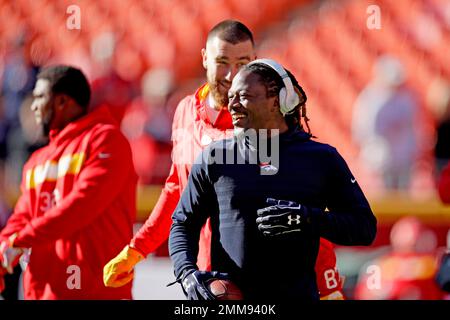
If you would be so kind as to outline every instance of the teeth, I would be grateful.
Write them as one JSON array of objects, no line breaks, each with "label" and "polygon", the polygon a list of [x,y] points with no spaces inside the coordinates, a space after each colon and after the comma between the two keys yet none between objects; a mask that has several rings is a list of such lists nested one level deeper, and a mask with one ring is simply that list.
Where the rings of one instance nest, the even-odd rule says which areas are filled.
[{"label": "teeth", "polygon": [[233,120],[237,120],[245,117],[246,116],[241,114],[239,115],[235,115],[237,114],[233,115],[232,116]]}]

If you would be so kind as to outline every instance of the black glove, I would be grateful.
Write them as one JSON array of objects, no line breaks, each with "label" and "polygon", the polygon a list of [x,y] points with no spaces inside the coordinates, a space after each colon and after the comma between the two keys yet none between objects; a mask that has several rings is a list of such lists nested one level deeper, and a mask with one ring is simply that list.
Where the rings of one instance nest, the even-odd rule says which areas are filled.
[{"label": "black glove", "polygon": [[282,200],[278,200],[268,197],[267,202],[270,206],[257,210],[258,217],[256,221],[259,230],[266,236],[272,236],[295,232],[300,232],[302,227],[305,225],[305,210],[301,205],[293,201]]},{"label": "black glove", "polygon": [[450,251],[444,254],[440,263],[438,271],[436,276],[436,280],[438,284],[441,289],[447,292],[450,292]]},{"label": "black glove", "polygon": [[216,298],[210,291],[207,287],[207,283],[215,279],[226,280],[228,279],[228,275],[224,273],[220,273],[216,271],[209,272],[196,270],[189,270],[183,274],[181,281],[182,288],[188,300],[215,300]]}]

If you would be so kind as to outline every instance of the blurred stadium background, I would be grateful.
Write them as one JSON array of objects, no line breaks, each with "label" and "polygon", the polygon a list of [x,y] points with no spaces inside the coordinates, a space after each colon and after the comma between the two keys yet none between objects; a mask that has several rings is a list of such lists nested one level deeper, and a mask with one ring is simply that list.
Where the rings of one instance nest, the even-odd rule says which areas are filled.
[{"label": "blurred stadium background", "polygon": [[[379,0],[375,1],[355,0],[329,1],[283,0],[102,0],[96,1],[0,0],[0,226],[5,222],[18,196],[21,167],[31,152],[46,143],[34,125],[34,119],[29,108],[36,74],[40,67],[58,62],[79,66],[88,75],[93,87],[92,108],[105,104],[109,106],[132,145],[135,165],[140,177],[137,223],[142,223],[151,211],[169,169],[171,146],[170,139],[171,121],[175,107],[182,97],[191,93],[205,80],[200,55],[208,30],[220,20],[231,18],[241,20],[254,32],[259,57],[270,57],[278,60],[294,73],[308,95],[308,108],[312,131],[319,140],[335,146],[344,157],[368,197],[379,222],[379,233],[371,248],[337,248],[339,269],[346,278],[347,295],[351,298],[359,270],[368,261],[389,251],[389,234],[394,223],[404,216],[415,216],[433,232],[436,241],[433,249],[437,253],[443,248],[450,223],[450,209],[441,204],[436,193],[436,178],[442,165],[450,158],[449,132],[439,129],[450,122],[450,2],[446,0]],[[355,123],[366,121],[354,116],[359,95],[373,79],[380,57],[387,56],[399,63],[401,69],[383,68],[384,76],[394,78],[400,73],[402,87],[407,87],[417,108],[412,122],[405,125],[416,138],[412,146],[413,151],[406,161],[411,165],[410,184],[392,188],[383,181],[383,165],[373,166],[361,156],[361,145],[355,134]],[[165,245],[143,265],[139,266],[134,297],[142,299],[162,299],[181,298],[178,291],[163,292],[157,279],[172,279]],[[74,5],[80,10],[80,28],[70,29]],[[401,121],[388,128],[394,141],[402,125]],[[379,149],[374,148],[373,158],[377,158]],[[377,7],[380,20],[376,22]],[[397,149],[402,150],[401,139]]]}]

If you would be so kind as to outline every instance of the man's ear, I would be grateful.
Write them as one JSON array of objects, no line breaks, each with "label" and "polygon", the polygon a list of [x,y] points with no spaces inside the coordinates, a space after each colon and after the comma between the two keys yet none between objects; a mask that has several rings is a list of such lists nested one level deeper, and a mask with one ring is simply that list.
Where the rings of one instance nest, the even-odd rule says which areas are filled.
[{"label": "man's ear", "polygon": [[71,106],[72,103],[74,103],[74,101],[70,96],[63,94],[58,94],[55,98],[55,105],[58,109],[62,110]]},{"label": "man's ear", "polygon": [[65,105],[66,106],[68,98],[63,94],[56,94],[54,98],[55,107],[58,109],[64,109]]},{"label": "man's ear", "polygon": [[275,97],[274,98],[274,99],[271,110],[273,112],[280,112],[280,110],[279,97],[277,96]]},{"label": "man's ear", "polygon": [[202,59],[202,63],[204,68],[207,69],[207,57],[206,50],[207,49],[203,48],[201,50]]}]

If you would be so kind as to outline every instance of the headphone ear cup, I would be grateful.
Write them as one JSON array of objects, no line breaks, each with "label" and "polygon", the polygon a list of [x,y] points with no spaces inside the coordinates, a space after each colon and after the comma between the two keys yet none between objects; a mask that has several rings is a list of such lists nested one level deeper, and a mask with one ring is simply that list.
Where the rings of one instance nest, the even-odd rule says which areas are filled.
[{"label": "headphone ear cup", "polygon": [[279,96],[280,110],[282,110],[286,109],[286,106],[287,92],[285,87],[281,88],[281,89],[279,93]]},{"label": "headphone ear cup", "polygon": [[282,91],[284,91],[284,102],[283,109],[280,108],[280,110],[284,111],[285,114],[290,113],[291,113],[294,108],[298,105],[300,101],[299,97],[297,93],[291,89],[292,91],[290,95],[288,96],[286,88],[282,88]]}]

